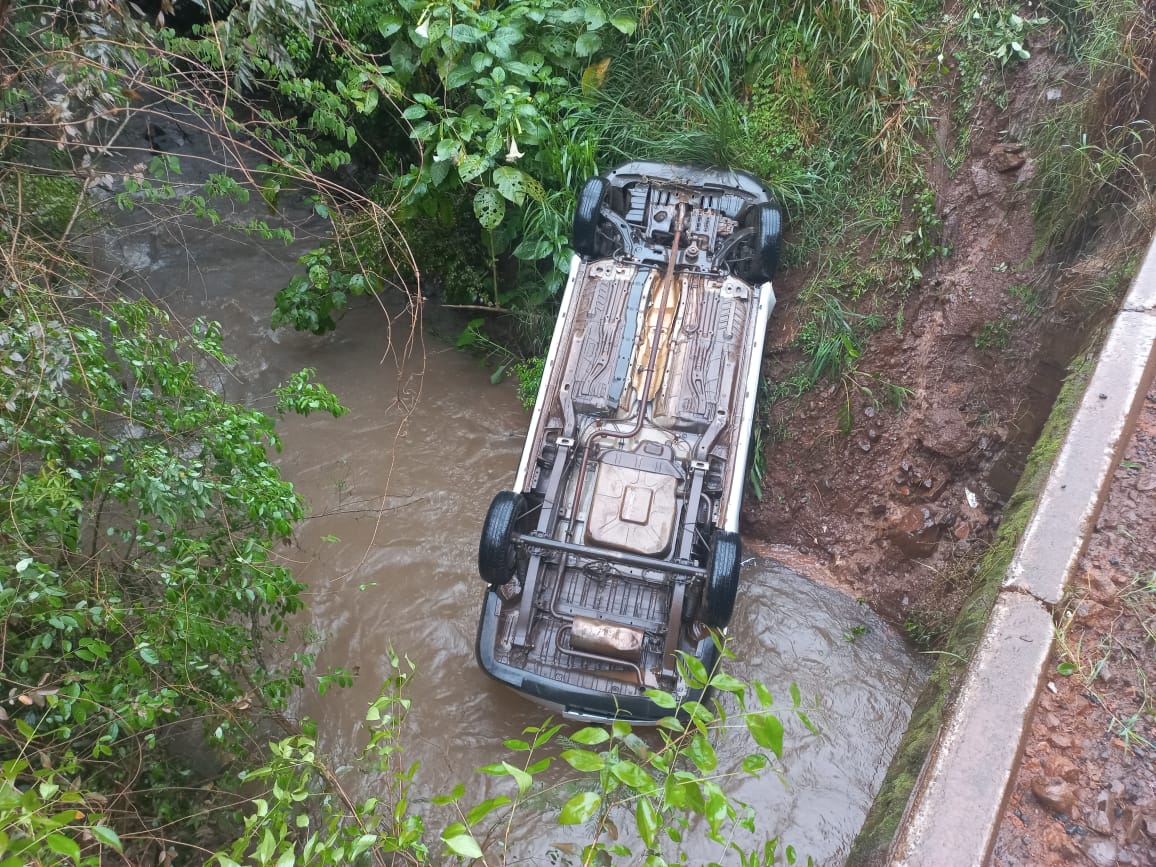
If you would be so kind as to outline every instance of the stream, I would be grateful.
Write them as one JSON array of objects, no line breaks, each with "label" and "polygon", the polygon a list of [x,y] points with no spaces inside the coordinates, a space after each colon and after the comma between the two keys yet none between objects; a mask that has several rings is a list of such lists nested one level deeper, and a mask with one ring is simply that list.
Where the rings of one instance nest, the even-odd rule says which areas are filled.
[{"label": "stream", "polygon": [[[311,508],[283,555],[307,587],[308,616],[296,625],[296,639],[317,652],[319,671],[341,667],[357,674],[351,688],[298,694],[292,712],[317,719],[323,747],[339,766],[351,764],[365,738],[361,723],[388,670],[388,650],[410,657],[418,669],[407,693],[414,703],[407,723],[406,760],[420,763],[416,790],[434,794],[471,779],[474,768],[507,758],[502,741],[543,720],[544,712],[486,677],[474,661],[474,634],[484,587],[475,570],[478,536],[491,496],[512,483],[528,419],[509,382],[494,386],[484,365],[368,299],[360,299],[333,334],[318,338],[268,326],[275,291],[286,283],[301,252],[317,244],[307,238],[291,246],[257,241],[186,219],[160,223],[124,215],[101,243],[104,264],[169,308],[181,323],[202,315],[223,323],[225,349],[239,359],[227,372],[215,371],[221,391],[231,399],[271,410],[273,387],[307,366],[351,409],[345,417],[290,417],[279,426],[285,444],[278,463]],[[730,674],[768,683],[787,728],[781,776],[736,777],[728,791],[757,810],[760,837],[776,835],[819,864],[841,864],[870,805],[927,674],[928,664],[868,609],[842,593],[807,580],[772,560],[757,556],[747,562],[732,627]],[[508,858],[526,864],[554,864],[578,850],[584,830],[520,820],[505,844]],[[736,862],[703,838],[689,842],[689,863]],[[818,735],[807,730],[790,712],[790,682],[797,683]],[[722,768],[735,767],[746,751],[738,736],[719,746]],[[509,780],[482,778],[483,797],[507,790]],[[443,812],[427,819],[431,838],[452,818]],[[363,793],[381,793],[368,778],[356,777]],[[303,227],[324,231],[321,220],[302,221]]]}]

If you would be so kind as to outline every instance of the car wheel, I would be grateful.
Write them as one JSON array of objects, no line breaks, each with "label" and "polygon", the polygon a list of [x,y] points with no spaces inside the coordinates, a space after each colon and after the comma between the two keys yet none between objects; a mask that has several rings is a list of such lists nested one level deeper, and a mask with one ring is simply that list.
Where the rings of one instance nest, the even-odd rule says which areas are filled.
[{"label": "car wheel", "polygon": [[524,495],[508,491],[502,491],[495,496],[491,504],[484,523],[478,553],[478,566],[480,575],[486,583],[495,586],[503,585],[513,579],[516,553],[512,539],[516,523],[526,511],[526,501]]},{"label": "car wheel", "polygon": [[710,627],[723,628],[728,625],[732,616],[737,594],[742,555],[741,540],[736,533],[717,531],[713,539],[707,565],[705,603],[702,614],[702,621]]},{"label": "car wheel", "polygon": [[603,219],[600,213],[603,204],[607,202],[611,194],[611,184],[605,178],[595,177],[589,179],[583,187],[578,197],[572,231],[572,246],[579,255],[594,257],[600,255],[602,245],[599,235],[599,229]]},{"label": "car wheel", "polygon": [[780,254],[782,218],[781,212],[776,204],[766,203],[749,209],[743,219],[743,225],[754,228],[754,238],[752,243],[754,254],[747,276],[750,282],[760,283],[773,278],[777,270]]}]

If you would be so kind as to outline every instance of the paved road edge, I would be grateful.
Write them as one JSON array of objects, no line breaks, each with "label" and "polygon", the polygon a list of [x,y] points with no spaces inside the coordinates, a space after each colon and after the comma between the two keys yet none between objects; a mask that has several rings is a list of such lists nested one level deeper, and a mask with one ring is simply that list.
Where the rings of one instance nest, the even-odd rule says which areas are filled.
[{"label": "paved road edge", "polygon": [[975,656],[925,765],[892,844],[887,862],[894,867],[944,867],[987,864],[1019,760],[1026,726],[1043,683],[1053,637],[1052,616],[1069,579],[1086,548],[1121,453],[1129,439],[1156,366],[1156,244],[1154,240],[1105,341],[1091,379],[1015,553]]}]

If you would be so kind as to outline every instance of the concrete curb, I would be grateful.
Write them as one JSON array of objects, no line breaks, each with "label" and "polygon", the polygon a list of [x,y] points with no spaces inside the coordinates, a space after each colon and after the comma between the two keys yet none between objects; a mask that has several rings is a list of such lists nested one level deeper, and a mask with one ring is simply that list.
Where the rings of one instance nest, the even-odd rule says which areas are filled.
[{"label": "concrete curb", "polygon": [[1008,569],[1008,573],[962,687],[925,764],[891,848],[887,862],[894,867],[945,867],[986,864],[990,858],[1026,732],[1044,677],[1053,638],[1053,612],[1088,543],[1120,457],[1130,437],[1156,367],[1156,239],[1115,320],[1068,433]]}]

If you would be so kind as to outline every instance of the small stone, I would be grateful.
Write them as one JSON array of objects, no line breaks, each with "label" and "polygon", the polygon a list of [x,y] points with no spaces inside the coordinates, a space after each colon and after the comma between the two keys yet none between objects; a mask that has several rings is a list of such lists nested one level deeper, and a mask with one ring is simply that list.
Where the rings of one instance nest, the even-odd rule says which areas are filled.
[{"label": "small stone", "polygon": [[970,525],[966,522],[960,521],[954,526],[953,534],[956,539],[960,541],[967,539],[971,531]]},{"label": "small stone", "polygon": [[1071,737],[1062,733],[1056,732],[1049,737],[1049,742],[1055,747],[1059,749],[1067,749],[1071,747],[1073,742]]},{"label": "small stone", "polygon": [[934,550],[938,540],[940,526],[936,516],[928,506],[911,508],[903,512],[888,531],[888,537],[903,553],[912,558],[928,556]]},{"label": "small stone", "polygon": [[1001,184],[997,174],[986,169],[978,165],[972,166],[972,180],[976,193],[978,197],[984,197],[992,194],[1001,188]]},{"label": "small stone", "polygon": [[1156,474],[1150,474],[1143,477],[1137,482],[1136,487],[1137,491],[1142,492],[1150,492],[1156,489]]},{"label": "small stone", "polygon": [[1071,785],[1059,777],[1041,777],[1034,778],[1031,784],[1032,792],[1044,807],[1054,812],[1069,814],[1075,802],[1075,794]]},{"label": "small stone", "polygon": [[868,418],[874,418],[877,412],[874,406],[867,406],[864,410],[864,415]]},{"label": "small stone", "polygon": [[871,448],[871,444],[869,440],[865,439],[859,439],[858,444],[859,448],[864,452],[870,452]]},{"label": "small stone", "polygon": [[1024,145],[1017,143],[997,143],[992,149],[989,155],[991,166],[997,171],[1002,173],[1016,170],[1023,166],[1027,159],[1024,153]]},{"label": "small stone", "polygon": [[1107,791],[1101,791],[1097,797],[1095,805],[1086,818],[1086,823],[1091,830],[1107,835],[1111,833],[1112,827],[1108,812],[1109,795]]},{"label": "small stone", "polygon": [[869,429],[867,433],[868,438],[872,441],[877,441],[880,435],[879,431],[873,429]]},{"label": "small stone", "polygon": [[1062,99],[1062,89],[1058,87],[1046,88],[1045,97],[1048,102],[1055,102]]},{"label": "small stone", "polygon": [[1069,782],[1073,782],[1078,775],[1078,769],[1074,763],[1066,757],[1058,754],[1052,754],[1047,761],[1047,771],[1050,776],[1061,778]]},{"label": "small stone", "polygon": [[1114,841],[1106,839],[1097,839],[1088,843],[1085,849],[1087,857],[1098,867],[1113,867],[1117,863],[1118,847]]}]

